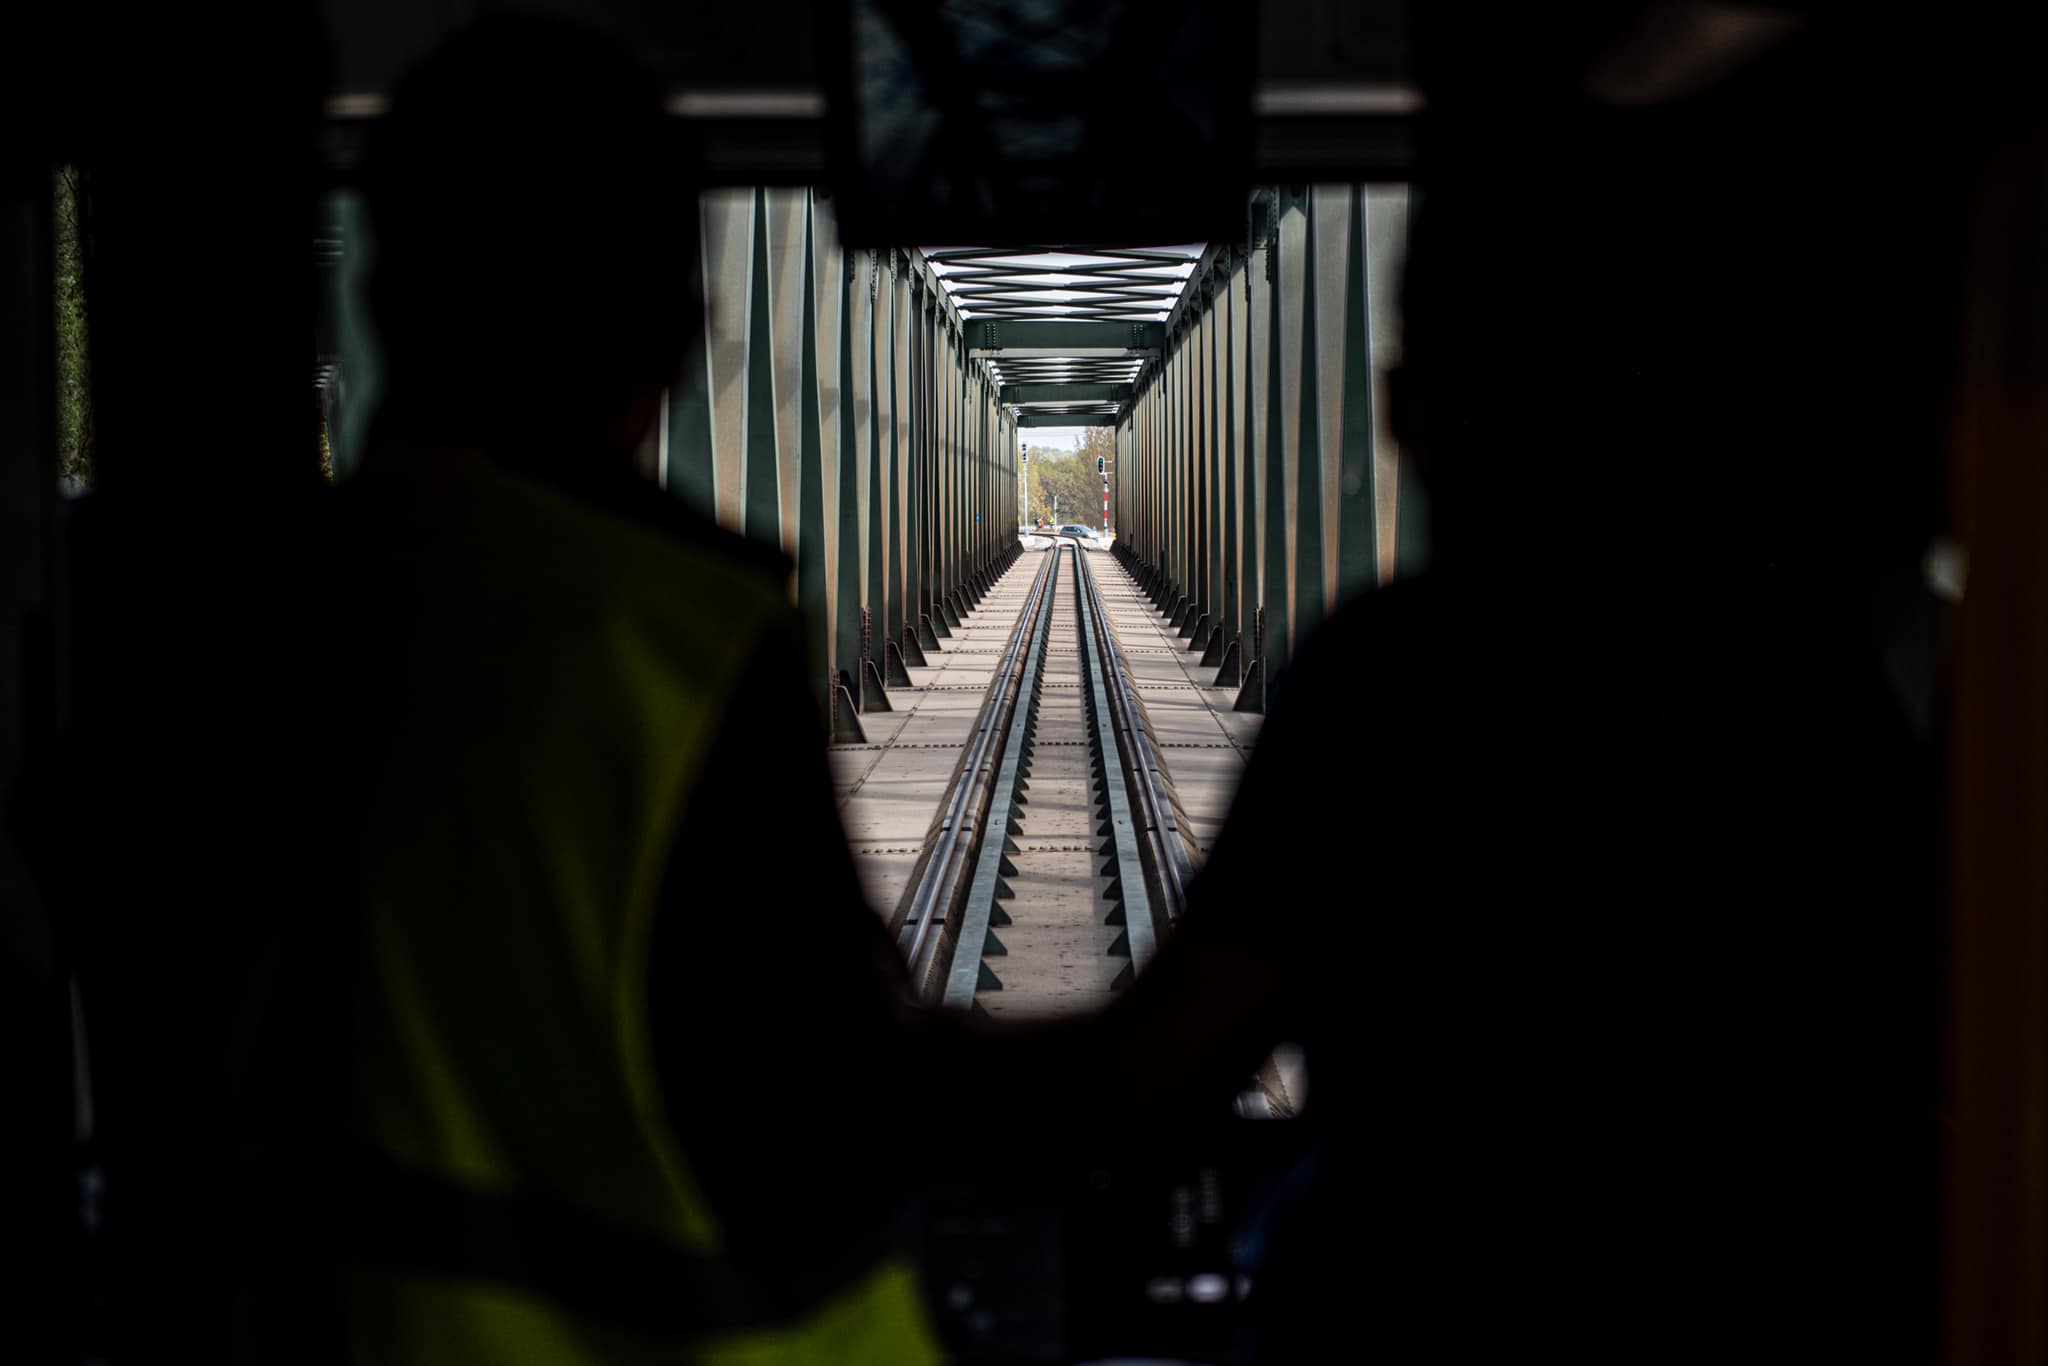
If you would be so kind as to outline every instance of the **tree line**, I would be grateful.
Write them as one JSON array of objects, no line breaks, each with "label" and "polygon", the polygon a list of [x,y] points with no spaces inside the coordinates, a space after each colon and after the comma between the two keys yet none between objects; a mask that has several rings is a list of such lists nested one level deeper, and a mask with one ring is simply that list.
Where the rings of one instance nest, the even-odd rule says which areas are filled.
[{"label": "tree line", "polygon": [[1102,526],[1103,477],[1097,474],[1097,457],[1107,459],[1110,479],[1114,479],[1115,442],[1112,428],[1089,428],[1083,430],[1083,444],[1079,450],[1034,447],[1026,441],[1028,506],[1027,516],[1034,523],[1041,518],[1051,525],[1074,523],[1100,530]]}]

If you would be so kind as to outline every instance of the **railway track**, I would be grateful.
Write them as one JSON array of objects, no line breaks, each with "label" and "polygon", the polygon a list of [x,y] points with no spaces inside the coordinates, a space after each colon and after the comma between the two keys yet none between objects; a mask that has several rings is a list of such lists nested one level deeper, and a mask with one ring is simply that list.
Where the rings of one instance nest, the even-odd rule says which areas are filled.
[{"label": "railway track", "polygon": [[1147,726],[1086,552],[1065,542],[1044,553],[963,757],[925,843],[925,855],[898,909],[898,941],[923,996],[950,1007],[1020,1015],[1052,1013],[1103,1003],[1149,961],[1163,933],[1178,916],[1192,870],[1191,853],[1168,775]]}]

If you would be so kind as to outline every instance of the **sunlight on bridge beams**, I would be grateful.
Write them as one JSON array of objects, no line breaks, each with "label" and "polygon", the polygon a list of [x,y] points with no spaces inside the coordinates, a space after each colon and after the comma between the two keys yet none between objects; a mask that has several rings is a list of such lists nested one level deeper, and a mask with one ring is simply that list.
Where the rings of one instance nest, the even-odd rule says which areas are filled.
[{"label": "sunlight on bridge beams", "polygon": [[[1139,248],[1076,246],[1035,251],[957,246],[920,249],[927,267],[963,322],[988,325],[1043,320],[1089,324],[1155,324],[1167,322],[1208,249],[1202,243]],[[1158,352],[1134,337],[1129,345],[1032,346],[1009,353],[992,335],[987,347],[974,352],[1001,393],[1003,403],[1022,421],[1034,424],[1070,416],[1076,423],[1113,423]]]}]

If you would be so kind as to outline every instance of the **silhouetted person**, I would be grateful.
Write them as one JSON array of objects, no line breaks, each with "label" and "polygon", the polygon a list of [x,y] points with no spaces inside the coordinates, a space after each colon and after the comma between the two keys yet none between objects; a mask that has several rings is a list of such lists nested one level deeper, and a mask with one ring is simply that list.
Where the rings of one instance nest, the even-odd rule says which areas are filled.
[{"label": "silhouetted person", "polygon": [[455,38],[406,77],[374,138],[366,178],[377,248],[370,298],[388,369],[387,397],[348,508],[356,714],[355,805],[341,860],[352,882],[341,983],[351,1023],[338,1085],[352,1259],[343,1300],[351,1351],[376,1361],[920,1361],[934,1352],[907,1271],[892,1255],[891,1129],[861,1117],[890,1103],[898,963],[885,930],[863,904],[838,830],[784,559],[718,529],[636,474],[632,463],[695,329],[696,182],[653,77],[583,32],[536,20],[491,19]]},{"label": "silhouetted person", "polygon": [[1928,1351],[1932,1188],[1932,804],[1924,725],[1891,664],[1914,653],[1913,599],[1875,591],[1914,565],[1928,532],[1948,197],[1874,213],[1836,188],[1868,167],[1829,138],[1820,99],[1870,98],[1834,48],[1800,49],[1708,98],[1640,112],[1601,107],[1574,89],[1590,46],[1546,13],[1539,30],[1425,28],[1427,181],[1407,267],[1405,360],[1395,426],[1432,494],[1435,561],[1426,573],[1348,605],[1313,634],[1282,681],[1228,825],[1197,882],[1186,924],[1240,936],[1247,955],[1286,965],[1289,1026],[1309,1046],[1311,1151],[1269,1229],[1272,1260],[1258,1277],[1271,1359],[1329,1359],[1329,1338],[1397,1360],[1751,1361],[1912,1360]]}]

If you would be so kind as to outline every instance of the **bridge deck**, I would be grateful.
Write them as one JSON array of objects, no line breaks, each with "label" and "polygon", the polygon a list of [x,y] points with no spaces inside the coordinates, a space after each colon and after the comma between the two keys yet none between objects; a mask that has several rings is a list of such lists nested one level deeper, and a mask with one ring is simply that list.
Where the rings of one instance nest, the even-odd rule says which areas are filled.
[{"label": "bridge deck", "polygon": [[[992,1013],[1041,1013],[1101,1004],[1123,962],[1107,952],[1118,931],[1106,921],[1112,907],[1090,816],[1091,748],[1084,706],[1072,566],[1061,564],[1023,833],[1016,837],[1017,898],[1004,904],[1013,922],[997,931],[1007,952],[992,961],[1005,986],[977,998]],[[925,668],[911,668],[912,685],[891,690],[892,712],[863,715],[867,743],[833,746],[830,758],[843,823],[871,905],[891,917],[909,888],[1008,641],[1017,625],[1041,556],[1027,553],[1010,567]],[[1200,857],[1222,823],[1261,718],[1233,710],[1236,689],[1209,686],[1212,673],[1153,607],[1119,561],[1106,553],[1085,552],[1098,579],[1113,628]]]}]

